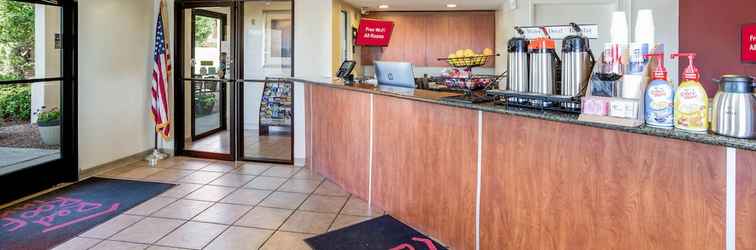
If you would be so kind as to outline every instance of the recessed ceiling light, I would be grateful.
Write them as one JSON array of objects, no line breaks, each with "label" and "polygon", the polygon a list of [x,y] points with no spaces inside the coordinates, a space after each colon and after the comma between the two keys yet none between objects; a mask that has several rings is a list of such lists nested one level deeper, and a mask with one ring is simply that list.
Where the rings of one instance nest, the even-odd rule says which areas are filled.
[{"label": "recessed ceiling light", "polygon": [[446,7],[449,8],[455,8],[458,6],[455,4],[446,4]]},{"label": "recessed ceiling light", "polygon": [[389,8],[389,5],[381,4],[383,5],[379,5],[378,8],[381,9],[385,9]]}]

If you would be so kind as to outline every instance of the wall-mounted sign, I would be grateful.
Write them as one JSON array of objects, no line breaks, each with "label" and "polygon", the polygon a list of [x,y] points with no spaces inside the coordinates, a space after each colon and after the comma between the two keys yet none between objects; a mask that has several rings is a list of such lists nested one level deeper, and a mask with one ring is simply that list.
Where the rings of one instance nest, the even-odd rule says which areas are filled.
[{"label": "wall-mounted sign", "polygon": [[[564,39],[565,37],[574,33],[572,26],[568,25],[550,25],[545,27],[551,38],[557,40]],[[577,24],[582,30],[583,34],[590,39],[599,39],[599,29],[598,25],[594,24]],[[534,39],[543,36],[543,32],[541,28],[537,26],[520,26],[524,33],[524,37],[528,39]]]},{"label": "wall-mounted sign", "polygon": [[741,31],[741,58],[742,62],[747,63],[756,63],[756,23],[751,24],[746,24],[742,26]]},{"label": "wall-mounted sign", "polygon": [[380,46],[384,47],[389,45],[390,40],[394,27],[394,23],[390,21],[371,19],[361,19],[358,30],[357,35],[355,42],[356,45],[365,46]]},{"label": "wall-mounted sign", "polygon": [[60,33],[56,33],[54,36],[54,48],[57,49],[62,49],[62,38]]}]

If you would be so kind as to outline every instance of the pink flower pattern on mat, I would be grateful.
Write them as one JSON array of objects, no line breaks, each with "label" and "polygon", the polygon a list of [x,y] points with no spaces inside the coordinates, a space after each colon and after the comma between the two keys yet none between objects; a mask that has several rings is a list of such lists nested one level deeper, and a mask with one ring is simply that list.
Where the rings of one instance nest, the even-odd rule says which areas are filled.
[{"label": "pink flower pattern on mat", "polygon": [[0,214],[0,229],[8,233],[12,233],[24,228],[34,226],[39,227],[40,232],[45,233],[70,226],[75,224],[97,218],[117,211],[121,203],[105,204],[61,196],[50,200],[34,200],[22,206],[12,209]]}]

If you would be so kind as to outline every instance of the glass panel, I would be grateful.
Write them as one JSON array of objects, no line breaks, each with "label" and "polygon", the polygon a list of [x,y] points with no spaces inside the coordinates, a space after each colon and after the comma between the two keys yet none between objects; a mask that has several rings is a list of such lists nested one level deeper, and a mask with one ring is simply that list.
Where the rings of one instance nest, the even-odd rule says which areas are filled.
[{"label": "glass panel", "polygon": [[243,86],[243,108],[242,135],[240,147],[243,147],[244,159],[253,160],[292,161],[292,155],[293,135],[292,131],[293,103],[293,84],[286,82],[266,79],[291,76],[293,26],[291,11],[292,1],[245,1],[244,5],[243,22],[244,62],[243,75],[245,80],[266,80],[266,83],[254,82],[245,82]]},{"label": "glass panel", "polygon": [[186,19],[185,26],[186,41],[185,48],[186,52],[184,74],[184,78],[205,79],[231,79],[232,75],[231,68],[233,62],[232,53],[232,45],[230,41],[231,27],[229,23],[231,10],[229,7],[204,7],[184,10],[184,14]]},{"label": "glass panel", "polygon": [[292,56],[292,48],[293,26],[291,11],[292,1],[248,1],[244,3],[243,27],[244,57],[244,79],[263,80],[267,77],[286,77],[291,76]]},{"label": "glass panel", "polygon": [[227,84],[216,81],[185,81],[185,126],[185,149],[190,151],[220,153],[226,154],[230,153],[229,126],[231,116],[226,115],[230,113],[231,93],[231,89]]},{"label": "glass panel", "polygon": [[288,161],[292,161],[292,148],[293,138],[292,132],[293,102],[293,86],[292,82],[269,81],[264,84],[258,83],[244,83],[244,128],[242,142],[244,149],[244,159],[256,159]]},{"label": "glass panel", "polygon": [[225,114],[225,104],[223,100],[226,95],[224,91],[225,85],[219,82],[205,81],[191,81],[194,115],[194,137],[200,136],[209,132],[221,129],[225,125],[222,120],[222,119]]},{"label": "glass panel", "polygon": [[61,7],[4,0],[0,0],[0,81],[11,80],[50,78],[60,77],[61,73]]},{"label": "glass panel", "polygon": [[0,175],[31,167],[54,160],[60,159],[60,89],[60,82],[43,82],[28,84],[6,85],[0,85]]}]

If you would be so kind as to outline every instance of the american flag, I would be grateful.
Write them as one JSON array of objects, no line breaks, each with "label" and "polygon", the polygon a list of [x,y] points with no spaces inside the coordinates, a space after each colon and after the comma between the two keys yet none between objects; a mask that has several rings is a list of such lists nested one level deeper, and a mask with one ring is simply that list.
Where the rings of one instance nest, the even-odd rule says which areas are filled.
[{"label": "american flag", "polygon": [[164,138],[168,138],[170,134],[170,121],[167,92],[167,86],[171,69],[170,60],[170,53],[168,45],[166,42],[166,33],[164,29],[165,25],[164,20],[164,2],[161,0],[160,7],[160,12],[157,19],[156,34],[154,50],[154,64],[152,78],[152,99],[151,112],[156,125],[156,131]]}]

